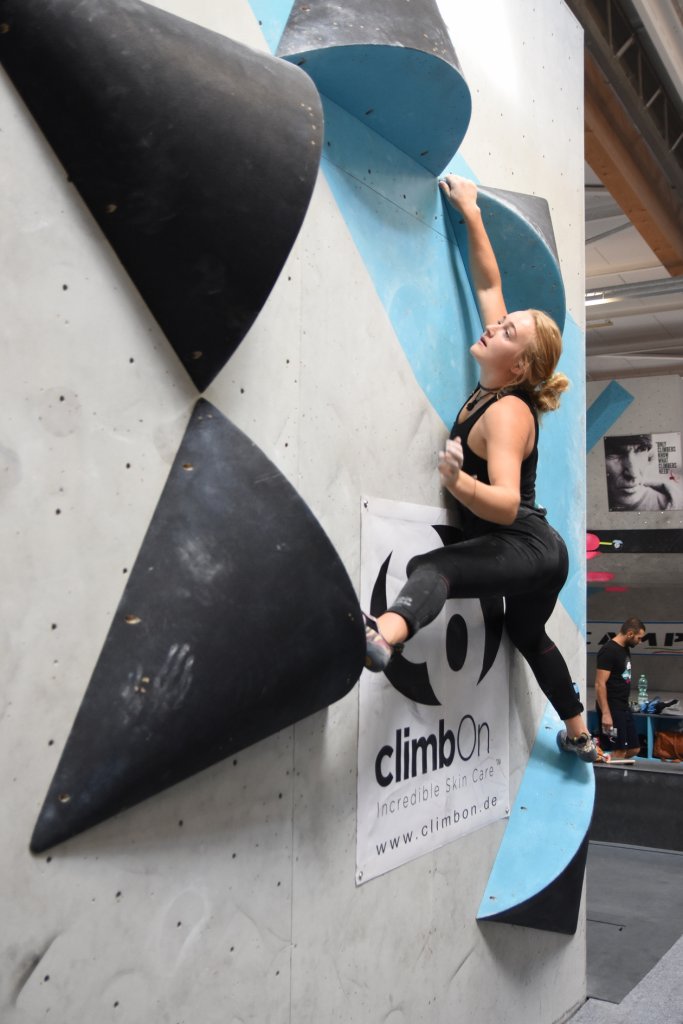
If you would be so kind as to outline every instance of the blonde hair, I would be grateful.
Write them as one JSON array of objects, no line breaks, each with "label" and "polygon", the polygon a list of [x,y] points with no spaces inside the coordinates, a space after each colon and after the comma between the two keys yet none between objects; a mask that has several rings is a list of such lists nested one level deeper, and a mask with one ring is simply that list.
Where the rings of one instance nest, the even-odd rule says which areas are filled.
[{"label": "blonde hair", "polygon": [[564,373],[554,371],[562,352],[562,337],[558,326],[552,318],[542,311],[535,309],[528,309],[535,323],[535,333],[534,338],[525,349],[522,358],[524,369],[519,385],[530,396],[536,409],[541,413],[555,410],[560,406],[560,395],[570,387],[570,381]]}]

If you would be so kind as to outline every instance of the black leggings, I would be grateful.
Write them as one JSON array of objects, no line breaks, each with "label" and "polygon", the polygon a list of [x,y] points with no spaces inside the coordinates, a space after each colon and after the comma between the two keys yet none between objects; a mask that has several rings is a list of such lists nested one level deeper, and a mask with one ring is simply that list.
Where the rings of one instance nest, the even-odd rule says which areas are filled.
[{"label": "black leggings", "polygon": [[545,625],[555,606],[559,592],[567,577],[568,559],[566,548],[560,535],[539,515],[532,514],[510,527],[495,528],[491,533],[443,547],[411,559],[407,567],[408,580],[388,611],[399,614],[407,623],[411,636],[438,616],[448,598],[505,597],[505,625],[511,641],[528,662],[540,687],[563,720],[579,715],[583,709],[565,661],[545,631]]}]

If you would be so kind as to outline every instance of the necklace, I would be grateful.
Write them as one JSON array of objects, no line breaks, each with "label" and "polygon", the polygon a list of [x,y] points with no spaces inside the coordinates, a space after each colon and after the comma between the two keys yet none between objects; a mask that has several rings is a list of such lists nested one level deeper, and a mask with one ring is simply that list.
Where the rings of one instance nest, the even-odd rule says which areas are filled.
[{"label": "necklace", "polygon": [[488,388],[478,384],[466,404],[465,408],[469,411],[471,411],[477,403],[482,395],[489,394],[503,390],[501,387]]}]

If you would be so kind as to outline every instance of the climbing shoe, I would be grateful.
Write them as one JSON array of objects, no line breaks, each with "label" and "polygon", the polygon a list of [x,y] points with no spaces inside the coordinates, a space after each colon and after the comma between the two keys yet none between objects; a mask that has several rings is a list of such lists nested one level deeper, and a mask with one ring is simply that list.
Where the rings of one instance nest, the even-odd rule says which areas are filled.
[{"label": "climbing shoe", "polygon": [[589,734],[585,733],[576,738],[569,738],[565,729],[561,729],[558,733],[556,738],[558,747],[561,751],[575,754],[582,760],[589,763],[595,762],[601,759],[602,752],[597,744]]},{"label": "climbing shoe", "polygon": [[395,652],[403,648],[403,644],[398,644],[393,646],[388,643],[381,634],[376,621],[363,613],[365,628],[366,647],[365,666],[372,672],[380,672],[384,671]]}]

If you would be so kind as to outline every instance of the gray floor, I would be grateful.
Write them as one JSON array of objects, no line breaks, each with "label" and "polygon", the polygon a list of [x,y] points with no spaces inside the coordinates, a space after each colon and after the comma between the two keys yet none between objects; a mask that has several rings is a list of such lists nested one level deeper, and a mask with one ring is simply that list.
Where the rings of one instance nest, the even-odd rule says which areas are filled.
[{"label": "gray floor", "polygon": [[683,1024],[682,980],[683,976],[683,939],[681,937],[652,969],[619,1004],[589,998],[571,1019],[571,1024]]},{"label": "gray floor", "polygon": [[683,1024],[683,853],[640,848],[592,841],[589,846],[587,869],[587,1001],[571,1018],[571,1024]]},{"label": "gray floor", "polygon": [[[683,1024],[683,853],[595,841],[590,841],[587,868],[587,1002],[571,1017],[571,1024]],[[644,762],[649,771],[683,771],[683,765],[666,766],[656,762]],[[678,711],[683,707],[683,693],[665,693],[662,698],[679,697]],[[681,814],[677,806],[666,809],[665,813]],[[589,695],[587,706],[594,707],[594,699]]]}]

